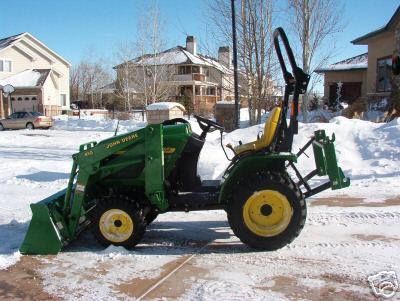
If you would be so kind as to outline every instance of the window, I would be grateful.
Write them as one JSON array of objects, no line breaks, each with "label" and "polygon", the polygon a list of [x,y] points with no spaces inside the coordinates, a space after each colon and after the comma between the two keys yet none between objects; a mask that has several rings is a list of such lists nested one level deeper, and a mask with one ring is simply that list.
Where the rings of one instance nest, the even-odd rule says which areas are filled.
[{"label": "window", "polygon": [[17,99],[18,101],[22,101],[24,99],[22,97],[18,97]]},{"label": "window", "polygon": [[209,87],[207,87],[207,91],[206,93],[207,95],[211,95],[215,96],[216,94],[216,88],[211,86]]},{"label": "window", "polygon": [[200,95],[200,87],[199,86],[195,86],[195,95]]},{"label": "window", "polygon": [[392,70],[391,72],[392,61],[390,57],[386,58],[378,59],[377,64],[377,92],[391,91],[392,87],[391,86],[391,76]]},{"label": "window", "polygon": [[67,104],[66,94],[60,94],[60,106],[66,106]]},{"label": "window", "polygon": [[178,74],[190,74],[191,72],[191,66],[179,66],[178,69]]},{"label": "window", "polygon": [[31,99],[29,97],[25,97],[24,99],[25,101],[29,101]]},{"label": "window", "polygon": [[192,66],[192,73],[200,73],[200,67],[198,66]]},{"label": "window", "polygon": [[0,72],[11,72],[12,70],[11,61],[9,60],[0,60]]}]

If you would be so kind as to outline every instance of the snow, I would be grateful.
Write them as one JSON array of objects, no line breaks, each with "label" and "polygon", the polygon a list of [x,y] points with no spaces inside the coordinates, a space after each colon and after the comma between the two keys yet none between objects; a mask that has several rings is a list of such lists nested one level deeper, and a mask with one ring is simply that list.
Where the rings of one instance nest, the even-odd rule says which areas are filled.
[{"label": "snow", "polygon": [[328,67],[317,70],[317,72],[338,71],[342,71],[360,69],[367,69],[368,65],[368,53],[366,53],[350,58],[346,59],[328,66]]},{"label": "snow", "polygon": [[156,110],[169,110],[173,108],[177,107],[185,111],[185,109],[183,105],[179,103],[173,102],[159,102],[155,103],[148,105],[146,109],[151,111]]},{"label": "snow", "polygon": [[226,74],[231,74],[233,70],[230,70],[213,58],[199,54],[193,54],[188,51],[183,47],[178,46],[159,53],[156,56],[152,55],[146,55],[138,58],[134,60],[134,63],[144,65],[154,65],[185,64],[189,63],[208,66],[213,67]]},{"label": "snow", "polygon": [[[314,206],[315,199],[308,200],[308,216],[305,228],[297,239],[287,247],[274,252],[254,252],[240,242],[230,230],[224,211],[205,211],[185,213],[171,212],[160,216],[150,225],[142,243],[134,251],[115,246],[104,249],[95,242],[89,231],[84,232],[80,238],[55,257],[39,256],[40,266],[38,272],[43,279],[44,291],[65,300],[108,300],[133,298],[120,290],[119,286],[134,279],[157,280],[172,265],[192,255],[190,262],[172,276],[183,273],[183,280],[177,280],[185,290],[177,300],[308,300],[308,294],[323,292],[327,285],[332,285],[339,299],[346,299],[344,294],[351,293],[364,300],[371,297],[366,278],[382,270],[394,270],[400,275],[398,251],[400,247],[400,205],[368,207],[369,202],[377,202],[400,196],[400,120],[396,119],[386,124],[336,117],[329,123],[299,124],[299,135],[295,136],[294,152],[305,143],[316,129],[325,129],[328,134],[336,133],[335,143],[339,164],[351,179],[351,187],[342,190],[322,192],[318,197],[355,197],[367,199],[363,206]],[[81,119],[60,117],[56,119],[54,128],[49,130],[0,131],[0,270],[19,263],[20,255],[18,249],[25,235],[31,216],[30,205],[66,187],[72,162],[71,155],[77,152],[79,145],[91,141],[99,141],[114,135],[116,120]],[[201,154],[198,171],[202,179],[216,179],[221,177],[228,163],[221,149],[218,131],[209,134]],[[228,143],[237,144],[240,140],[244,143],[254,140],[263,128],[263,124],[224,133],[224,145]],[[147,125],[139,121],[120,121],[119,133],[136,130]],[[313,158],[301,156],[298,167],[303,174],[313,169]],[[357,235],[383,237],[376,239],[356,239]],[[199,133],[199,126],[191,119],[192,128]],[[160,285],[159,299],[167,292]],[[242,117],[246,117],[246,110],[241,110]],[[314,186],[322,182],[314,180]],[[295,286],[299,291],[291,292]]]},{"label": "snow", "polygon": [[11,76],[7,77],[2,80],[0,80],[0,85],[5,85],[9,84],[15,87],[32,87],[37,85],[37,81],[38,81],[41,75],[40,72],[39,72],[32,70],[26,70]]}]

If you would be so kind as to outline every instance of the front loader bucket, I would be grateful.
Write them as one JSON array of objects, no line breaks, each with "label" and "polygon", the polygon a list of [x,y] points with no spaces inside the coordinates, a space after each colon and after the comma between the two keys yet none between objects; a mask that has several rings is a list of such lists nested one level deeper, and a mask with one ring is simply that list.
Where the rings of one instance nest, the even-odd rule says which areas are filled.
[{"label": "front loader bucket", "polygon": [[64,244],[64,242],[59,229],[55,224],[62,225],[61,217],[57,210],[57,203],[63,200],[65,196],[66,190],[63,190],[37,203],[30,205],[32,212],[32,218],[29,227],[22,245],[19,250],[23,254],[56,254],[60,251]]}]

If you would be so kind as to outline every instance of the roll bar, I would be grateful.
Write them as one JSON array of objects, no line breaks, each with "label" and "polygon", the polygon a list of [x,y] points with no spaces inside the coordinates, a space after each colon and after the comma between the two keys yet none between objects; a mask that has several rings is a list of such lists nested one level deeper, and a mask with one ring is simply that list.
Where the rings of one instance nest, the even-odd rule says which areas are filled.
[{"label": "roll bar", "polygon": [[[293,135],[298,133],[298,122],[297,118],[298,114],[298,107],[299,95],[305,93],[310,79],[309,74],[305,73],[301,68],[297,66],[296,61],[291,48],[286,34],[283,28],[279,27],[274,30],[273,36],[275,49],[283,74],[286,85],[283,103],[283,113],[286,117],[289,105],[289,96],[293,94],[293,103],[290,120],[290,126],[286,125],[284,130],[285,142],[283,148],[284,151],[291,151],[293,138]],[[288,72],[281,48],[280,41],[282,41],[292,72]]]}]

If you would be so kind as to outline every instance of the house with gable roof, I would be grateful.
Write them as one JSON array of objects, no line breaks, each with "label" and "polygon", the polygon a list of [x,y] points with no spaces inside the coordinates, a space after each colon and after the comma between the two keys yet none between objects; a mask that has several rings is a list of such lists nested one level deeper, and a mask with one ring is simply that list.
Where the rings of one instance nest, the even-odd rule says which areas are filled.
[{"label": "house with gable roof", "polygon": [[8,102],[5,98],[0,103],[3,103],[3,112],[7,115],[8,112],[23,111],[39,111],[49,116],[61,114],[64,111],[69,110],[70,103],[69,90],[69,72],[71,65],[68,61],[48,47],[28,32],[0,39],[0,85],[4,86],[8,84],[14,86],[15,91],[11,96],[11,100],[10,111],[8,107]]},{"label": "house with gable roof", "polygon": [[[181,46],[177,46],[153,55],[147,54],[118,65],[114,67],[117,74],[117,82],[126,82],[126,68],[128,63],[130,69],[129,74],[136,78],[130,78],[130,89],[135,93],[137,98],[143,97],[143,79],[150,78],[153,66],[159,66],[158,70],[164,74],[158,75],[158,84],[162,84],[168,86],[164,101],[184,102],[184,99],[189,99],[193,107],[196,112],[208,112],[212,111],[217,101],[234,99],[232,57],[231,52],[229,47],[219,47],[218,59],[200,54],[197,50],[197,43],[196,38],[192,36],[188,36],[186,40],[186,47]],[[139,81],[134,79],[139,77]]]},{"label": "house with gable roof", "polygon": [[400,84],[399,76],[392,75],[392,56],[395,54],[400,54],[400,5],[390,19],[387,24],[378,29],[368,33],[353,40],[351,43],[355,45],[368,45],[368,52],[333,64],[325,68],[321,68],[315,72],[324,73],[324,97],[326,101],[330,103],[337,98],[338,83],[342,83],[341,93],[341,101],[351,103],[358,98],[365,99],[368,105],[368,110],[378,110],[385,111],[389,109],[395,98],[399,98],[400,92],[397,96],[393,95],[395,90],[399,90]]}]

